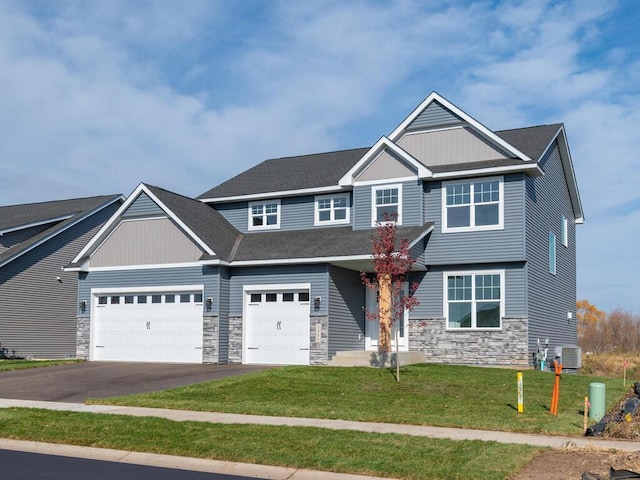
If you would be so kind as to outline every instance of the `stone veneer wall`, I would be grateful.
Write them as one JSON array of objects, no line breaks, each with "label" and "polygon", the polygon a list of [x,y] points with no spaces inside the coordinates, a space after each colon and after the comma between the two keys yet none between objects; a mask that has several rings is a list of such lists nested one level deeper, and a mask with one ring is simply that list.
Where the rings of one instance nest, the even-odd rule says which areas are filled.
[{"label": "stone veneer wall", "polygon": [[328,315],[311,315],[310,320],[310,365],[327,365],[328,361]]},{"label": "stone veneer wall", "polygon": [[217,315],[205,314],[203,318],[203,363],[219,363],[219,316]]},{"label": "stone veneer wall", "polygon": [[77,317],[77,325],[76,348],[76,358],[88,360],[90,351],[90,317]]},{"label": "stone veneer wall", "polygon": [[228,363],[242,363],[242,354],[243,350],[242,339],[243,335],[242,330],[243,321],[241,316],[231,316],[229,319],[229,335],[228,358]]},{"label": "stone veneer wall", "polygon": [[409,351],[424,351],[425,362],[432,363],[469,365],[504,366],[514,366],[525,367],[529,365],[528,344],[528,318],[502,318],[502,330],[496,331],[479,330],[475,331],[446,331],[446,318],[434,318],[420,320],[411,320],[409,328]]}]

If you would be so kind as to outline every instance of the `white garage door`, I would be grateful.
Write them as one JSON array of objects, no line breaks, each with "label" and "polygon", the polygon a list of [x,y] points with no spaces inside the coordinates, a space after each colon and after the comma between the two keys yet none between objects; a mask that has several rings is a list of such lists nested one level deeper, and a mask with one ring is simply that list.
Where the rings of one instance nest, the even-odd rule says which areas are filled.
[{"label": "white garage door", "polygon": [[96,297],[95,313],[92,328],[91,360],[118,361],[166,362],[202,363],[203,325],[203,305],[201,292],[156,292],[152,293],[100,295]]},{"label": "white garage door", "polygon": [[245,291],[245,363],[254,364],[286,364],[309,365],[310,327],[310,307],[308,290],[291,290],[276,291]]}]

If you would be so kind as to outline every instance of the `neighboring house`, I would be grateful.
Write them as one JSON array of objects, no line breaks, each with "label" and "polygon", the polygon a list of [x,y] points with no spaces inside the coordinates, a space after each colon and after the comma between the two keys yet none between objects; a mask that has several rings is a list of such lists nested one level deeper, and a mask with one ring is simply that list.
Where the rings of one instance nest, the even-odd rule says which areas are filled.
[{"label": "neighboring house", "polygon": [[117,209],[125,198],[121,195],[103,196],[0,207],[0,344],[5,348],[19,356],[39,358],[57,358],[76,357],[76,347],[78,274],[67,273],[62,270]]},{"label": "neighboring house", "polygon": [[267,160],[193,199],[149,185],[141,184],[66,269],[80,272],[79,302],[91,307],[78,312],[78,355],[94,360],[123,360],[289,364],[326,364],[340,351],[377,350],[377,324],[366,320],[363,308],[375,309],[376,296],[360,280],[360,271],[371,271],[371,238],[384,213],[397,213],[398,235],[408,240],[417,263],[411,279],[420,285],[415,294],[421,304],[397,324],[400,350],[423,352],[426,362],[525,366],[531,363],[538,339],[549,339],[550,347],[576,345],[576,260],[575,225],[584,219],[563,124],[549,125],[493,132],[434,92],[391,132],[369,148]]}]

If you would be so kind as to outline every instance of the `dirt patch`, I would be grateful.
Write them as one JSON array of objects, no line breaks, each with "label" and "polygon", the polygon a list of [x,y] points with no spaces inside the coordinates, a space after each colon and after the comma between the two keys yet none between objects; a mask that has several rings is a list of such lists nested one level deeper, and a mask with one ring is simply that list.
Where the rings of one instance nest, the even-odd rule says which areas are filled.
[{"label": "dirt patch", "polygon": [[640,452],[617,452],[593,448],[574,448],[553,449],[545,451],[539,455],[524,469],[509,480],[581,480],[583,472],[588,472],[608,478],[611,466],[616,470],[623,469],[640,472]]}]

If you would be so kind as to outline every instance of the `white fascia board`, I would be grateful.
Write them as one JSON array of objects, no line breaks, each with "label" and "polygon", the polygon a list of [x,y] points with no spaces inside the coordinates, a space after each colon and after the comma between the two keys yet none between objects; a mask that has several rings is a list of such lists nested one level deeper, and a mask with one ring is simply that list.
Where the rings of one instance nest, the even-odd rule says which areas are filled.
[{"label": "white fascia board", "polygon": [[170,268],[174,268],[197,267],[201,266],[201,262],[185,262],[181,263],[153,264],[148,264],[116,266],[90,267],[87,271],[93,272],[106,271],[116,271],[139,270],[157,269]]},{"label": "white fascia board", "polygon": [[516,165],[475,169],[469,170],[435,173],[433,175],[433,179],[445,179],[466,178],[471,177],[520,172],[525,172],[532,176],[543,176],[544,172],[540,168],[536,162],[524,165]]},{"label": "white fascia board", "polygon": [[270,192],[251,194],[231,196],[200,199],[199,201],[206,203],[219,203],[237,201],[246,201],[284,197],[312,194],[330,193],[334,192],[345,191],[343,187],[336,185],[337,186],[314,187],[314,188],[291,190]]},{"label": "white fascia board", "polygon": [[[95,208],[77,218],[73,221],[61,228],[44,237],[27,248],[18,252],[13,256],[0,263],[0,267],[1,267],[39,246],[52,238],[74,226],[85,219],[91,216],[100,210],[124,198],[121,194],[115,197],[110,201]],[[69,263],[74,263],[78,261],[74,259],[74,261]]]},{"label": "white fascia board", "polygon": [[403,149],[394,143],[388,138],[383,135],[367,152],[338,182],[340,186],[345,187],[352,186],[355,182],[354,175],[364,166],[372,160],[385,149],[389,149],[407,163],[417,170],[417,176],[420,178],[428,178],[432,176],[432,172],[424,165]]},{"label": "white fascia board", "polygon": [[342,261],[351,261],[372,260],[373,257],[370,253],[365,255],[338,256],[332,257],[320,257],[298,258],[275,259],[271,260],[257,260],[235,261],[231,262],[230,266],[251,266],[274,265],[308,264],[309,263],[328,263]]},{"label": "white fascia board", "polygon": [[397,141],[404,131],[432,102],[436,101],[454,113],[465,121],[479,133],[515,156],[525,161],[533,160],[528,156],[498,136],[489,129],[459,108],[435,92],[433,92],[388,136],[393,141]]},{"label": "white fascia board", "polygon": [[434,226],[432,225],[429,227],[417,237],[409,244],[409,249],[413,248],[416,244],[420,241],[428,234],[434,230]]},{"label": "white fascia board", "polygon": [[7,228],[0,230],[0,237],[7,233],[26,229],[50,223],[62,221],[73,217],[73,214],[63,215],[64,216],[55,217],[25,224],[15,226]]},{"label": "white fascia board", "polygon": [[98,245],[96,244],[103,236],[114,224],[120,217],[138,197],[142,191],[145,193],[165,211],[177,224],[181,226],[188,235],[210,255],[216,254],[194,233],[165,205],[148,189],[144,183],[140,183],[129,196],[121,206],[94,236],[70,263],[76,263],[83,258]]},{"label": "white fascia board", "polygon": [[584,224],[584,215],[573,164],[564,128],[562,125],[557,135],[561,159],[565,175],[567,179],[567,185],[575,216],[575,223],[580,224]]},{"label": "white fascia board", "polygon": [[143,185],[145,192],[168,214],[194,241],[210,255],[215,255],[215,252],[203,241],[173,212],[163,203],[148,189]]}]

